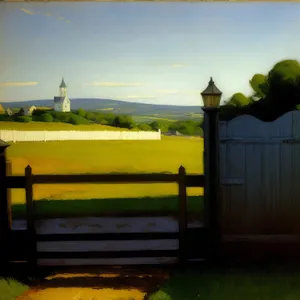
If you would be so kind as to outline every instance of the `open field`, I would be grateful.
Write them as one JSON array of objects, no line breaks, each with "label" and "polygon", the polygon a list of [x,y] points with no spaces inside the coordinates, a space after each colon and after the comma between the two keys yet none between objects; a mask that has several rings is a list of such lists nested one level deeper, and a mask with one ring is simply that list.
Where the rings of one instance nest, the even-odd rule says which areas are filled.
[{"label": "open field", "polygon": [[133,120],[138,123],[150,123],[156,121],[160,121],[172,123],[177,121],[178,120],[164,118],[153,116],[133,116]]},{"label": "open field", "polygon": [[215,271],[211,270],[205,271],[188,271],[184,273],[178,273],[173,275],[163,286],[160,290],[149,297],[148,300],[196,300],[200,299],[207,300],[252,300],[256,299],[263,300],[293,300],[300,299],[300,272],[299,271],[252,270],[247,269],[245,270],[231,270]]},{"label": "open field", "polygon": [[0,121],[0,130],[18,130],[31,131],[29,130],[36,131],[42,130],[53,131],[75,130],[90,131],[106,131],[104,130],[111,131],[128,131],[128,129],[120,128],[109,126],[97,124],[79,125],[74,125],[66,123],[55,122],[51,123],[51,122],[47,123],[43,122],[34,122],[26,123],[12,122]]},{"label": "open field", "polygon": [[[184,166],[188,174],[195,173],[199,174],[203,173],[203,140],[199,138],[163,137],[162,140],[154,141],[85,141],[35,142],[34,143],[26,142],[12,144],[7,150],[8,159],[12,161],[12,167],[13,175],[22,175],[26,166],[31,165],[34,174],[64,174],[87,173],[158,173],[162,172],[177,173],[180,165]],[[40,214],[62,211],[87,214],[95,207],[104,212],[138,211],[171,212],[177,211],[178,193],[177,184],[119,184],[115,185],[107,184],[55,184],[51,185],[38,185],[34,187],[34,200],[46,200],[37,205],[37,210]],[[202,208],[202,200],[199,196],[203,194],[203,188],[188,189],[190,212]],[[24,212],[24,206],[19,206],[25,202],[25,190],[15,189],[12,192],[12,203],[16,205],[14,210],[17,217]],[[47,200],[67,200],[63,201],[45,201]]]}]

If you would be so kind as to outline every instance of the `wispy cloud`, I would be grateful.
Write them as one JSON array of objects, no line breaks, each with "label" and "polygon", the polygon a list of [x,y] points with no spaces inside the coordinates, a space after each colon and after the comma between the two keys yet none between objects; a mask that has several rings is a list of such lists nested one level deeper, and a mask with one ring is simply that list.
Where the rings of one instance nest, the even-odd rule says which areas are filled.
[{"label": "wispy cloud", "polygon": [[0,87],[17,87],[30,86],[34,86],[38,85],[38,82],[0,82]]},{"label": "wispy cloud", "polygon": [[35,15],[36,14],[32,11],[24,8],[22,8],[19,10],[27,14],[31,15]]},{"label": "wispy cloud", "polygon": [[170,94],[178,94],[179,92],[178,90],[166,89],[159,89],[161,90],[157,90],[156,93],[159,94],[167,95]]},{"label": "wispy cloud", "polygon": [[187,66],[185,64],[175,63],[176,64],[172,64],[171,67],[175,68],[179,68]]},{"label": "wispy cloud", "polygon": [[88,86],[93,86],[110,87],[136,87],[144,85],[143,83],[137,82],[126,83],[124,82],[94,82],[86,84]]},{"label": "wispy cloud", "polygon": [[34,12],[34,11],[23,8],[22,8],[19,10],[27,14],[32,15],[41,15],[49,17],[54,17],[58,20],[63,21],[67,23],[71,23],[69,19],[68,21],[66,18],[58,16],[54,16],[53,14],[48,12],[46,13]]}]

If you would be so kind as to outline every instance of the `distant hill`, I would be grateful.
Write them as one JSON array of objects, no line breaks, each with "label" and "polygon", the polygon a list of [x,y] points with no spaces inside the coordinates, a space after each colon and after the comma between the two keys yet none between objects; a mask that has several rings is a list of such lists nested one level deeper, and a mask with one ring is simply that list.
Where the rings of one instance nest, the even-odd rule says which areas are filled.
[{"label": "distant hill", "polygon": [[[87,98],[75,99],[71,99],[72,110],[76,110],[82,108],[87,111],[102,111],[107,113],[110,112],[116,114],[125,114],[135,116],[150,116],[160,118],[181,120],[182,119],[199,119],[203,112],[200,106],[184,106],[166,105],[162,105],[138,103],[114,100],[106,99]],[[53,100],[31,100],[33,101],[11,102],[3,102],[2,104],[4,108],[19,108],[26,105],[32,105],[42,107],[48,106],[52,106]]]}]

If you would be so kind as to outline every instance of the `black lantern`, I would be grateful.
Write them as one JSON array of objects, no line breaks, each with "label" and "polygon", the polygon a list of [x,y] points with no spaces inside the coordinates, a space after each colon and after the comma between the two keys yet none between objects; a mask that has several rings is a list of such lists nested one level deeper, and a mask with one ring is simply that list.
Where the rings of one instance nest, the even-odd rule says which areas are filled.
[{"label": "black lantern", "polygon": [[222,94],[222,92],[218,89],[214,83],[214,82],[211,76],[209,83],[207,87],[201,94],[204,103],[204,107],[207,108],[217,108],[219,107]]}]

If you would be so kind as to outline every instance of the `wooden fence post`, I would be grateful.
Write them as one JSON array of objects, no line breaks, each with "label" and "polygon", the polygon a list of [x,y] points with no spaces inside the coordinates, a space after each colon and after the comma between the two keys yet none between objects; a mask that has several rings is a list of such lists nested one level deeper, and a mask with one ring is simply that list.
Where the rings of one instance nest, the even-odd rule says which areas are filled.
[{"label": "wooden fence post", "polygon": [[184,167],[180,165],[179,172],[179,178],[178,182],[179,186],[179,263],[183,265],[186,263],[187,257],[187,250],[186,252],[187,246],[186,234],[187,228],[187,202],[186,181],[186,171]]},{"label": "wooden fence post", "polygon": [[6,174],[7,174],[6,167],[7,166],[6,161],[6,148],[10,145],[0,139],[0,245],[1,243],[0,252],[0,271],[4,273],[8,271],[9,257],[9,236],[10,232],[9,228],[8,209],[7,195]]},{"label": "wooden fence post", "polygon": [[[8,222],[9,228],[11,231],[12,227],[12,204],[11,193],[11,189],[7,189],[7,196],[8,218]],[[8,176],[12,176],[12,163],[11,161],[7,161],[6,164],[6,175]]]},{"label": "wooden fence post", "polygon": [[36,238],[35,217],[34,211],[33,194],[32,172],[32,168],[28,165],[25,169],[26,191],[26,201],[27,223],[27,234],[29,245],[29,255],[28,262],[30,266],[32,271],[35,272],[37,267],[37,243]]},{"label": "wooden fence post", "polygon": [[220,201],[219,192],[220,186],[219,179],[220,175],[219,173],[220,169],[219,162],[219,125],[218,110],[217,108],[211,109],[207,108],[203,108],[205,113],[204,118],[204,170],[205,177],[204,198],[204,208],[205,218],[204,222],[207,230],[207,241],[206,258],[213,263],[217,262],[220,257],[221,243],[221,231],[220,208]]}]

